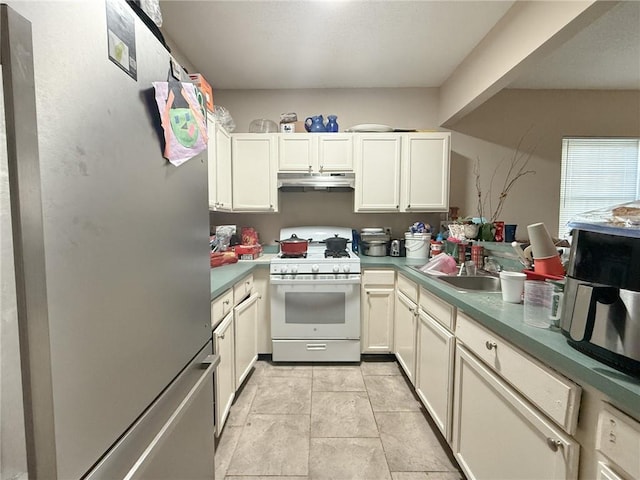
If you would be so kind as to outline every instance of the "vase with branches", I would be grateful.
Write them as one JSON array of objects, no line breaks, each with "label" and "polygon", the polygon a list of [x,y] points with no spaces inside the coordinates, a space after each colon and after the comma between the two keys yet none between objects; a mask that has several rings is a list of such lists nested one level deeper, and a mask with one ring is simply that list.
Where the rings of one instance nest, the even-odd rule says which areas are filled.
[{"label": "vase with branches", "polygon": [[[496,166],[492,173],[487,191],[483,196],[480,171],[480,158],[477,156],[474,166],[473,171],[475,178],[475,184],[477,196],[477,212],[481,222],[483,222],[480,228],[480,239],[485,240],[491,240],[493,236],[493,224],[497,221],[503,210],[508,194],[516,183],[524,176],[537,173],[533,170],[528,169],[528,164],[532,157],[535,150],[535,146],[529,150],[523,152],[521,149],[523,141],[526,135],[526,132],[519,140],[515,150],[507,165],[507,170],[494,210],[493,205],[493,189],[497,181],[497,175],[507,160],[503,159]],[[490,212],[489,218],[485,219],[484,214]]]}]

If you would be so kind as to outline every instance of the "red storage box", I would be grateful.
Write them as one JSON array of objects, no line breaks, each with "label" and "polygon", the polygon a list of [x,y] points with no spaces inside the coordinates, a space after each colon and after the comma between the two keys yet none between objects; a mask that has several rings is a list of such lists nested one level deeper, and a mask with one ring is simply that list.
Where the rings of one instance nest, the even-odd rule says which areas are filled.
[{"label": "red storage box", "polygon": [[242,260],[254,260],[263,254],[263,249],[261,245],[237,245],[234,247],[234,251],[238,257]]}]

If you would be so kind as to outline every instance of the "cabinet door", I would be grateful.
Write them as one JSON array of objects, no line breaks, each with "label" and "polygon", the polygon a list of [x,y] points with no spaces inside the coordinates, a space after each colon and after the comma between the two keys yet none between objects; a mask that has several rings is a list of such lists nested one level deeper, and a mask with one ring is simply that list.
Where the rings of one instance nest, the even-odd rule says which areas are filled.
[{"label": "cabinet door", "polygon": [[240,134],[232,136],[232,194],[234,211],[277,212],[277,184],[276,161],[277,149],[276,136],[268,134]]},{"label": "cabinet door", "polygon": [[450,133],[444,132],[440,133],[410,134],[405,136],[403,152],[403,182],[401,205],[401,211],[447,211],[449,199],[449,171],[450,149]]},{"label": "cabinet door", "polygon": [[220,362],[216,369],[214,378],[215,388],[215,413],[216,435],[220,436],[233,401],[235,394],[235,365],[234,342],[234,331],[233,314],[229,313],[227,316],[213,332],[215,353],[220,356]]},{"label": "cabinet door", "polygon": [[370,136],[364,135],[357,135],[356,140],[355,156],[356,160],[355,205],[355,212],[375,212],[398,211],[400,204],[401,141],[402,137],[398,135],[390,135],[379,134]]},{"label": "cabinet door", "polygon": [[362,353],[390,353],[393,349],[394,288],[392,286],[386,288],[382,287],[378,288],[365,287],[363,296],[362,315]]},{"label": "cabinet door", "polygon": [[451,441],[450,431],[452,402],[453,367],[455,342],[454,335],[445,329],[436,321],[424,312],[420,310],[418,325],[416,378],[416,392],[436,424],[447,441]]},{"label": "cabinet door", "polygon": [[314,155],[315,154],[312,134],[299,134],[282,134],[278,136],[278,171],[285,172],[297,172],[301,171],[308,172],[312,171]]},{"label": "cabinet door", "polygon": [[399,291],[396,296],[395,320],[394,325],[394,348],[397,360],[405,372],[412,384],[415,384],[415,361],[416,343],[417,321],[417,305]]},{"label": "cabinet door", "polygon": [[548,420],[542,414],[472,355],[464,346],[458,345],[456,349],[453,421],[453,452],[468,479],[543,479],[548,480],[577,478],[579,447],[577,443]]},{"label": "cabinet door", "polygon": [[215,170],[216,176],[215,181],[216,201],[215,209],[221,211],[231,211],[232,207],[232,170],[231,147],[231,137],[222,126],[215,124],[215,160],[216,166]]},{"label": "cabinet door", "polygon": [[257,358],[257,336],[258,314],[258,305],[259,295],[256,291],[246,300],[234,308],[235,348],[235,390],[239,388],[253,366]]},{"label": "cabinet door", "polygon": [[212,210],[216,209],[217,197],[216,180],[217,176],[216,169],[216,143],[215,122],[209,115],[207,118],[207,130],[208,140],[207,149],[208,171],[208,195],[209,209]]},{"label": "cabinet door", "polygon": [[338,134],[334,133],[325,135],[319,134],[317,138],[318,145],[317,146],[318,171],[321,172],[353,171],[353,136],[350,134]]},{"label": "cabinet door", "polygon": [[253,272],[254,282],[254,289],[259,294],[258,305],[258,322],[257,327],[258,331],[257,335],[258,341],[258,354],[272,354],[272,348],[271,330],[270,319],[270,294],[269,269],[258,269]]}]

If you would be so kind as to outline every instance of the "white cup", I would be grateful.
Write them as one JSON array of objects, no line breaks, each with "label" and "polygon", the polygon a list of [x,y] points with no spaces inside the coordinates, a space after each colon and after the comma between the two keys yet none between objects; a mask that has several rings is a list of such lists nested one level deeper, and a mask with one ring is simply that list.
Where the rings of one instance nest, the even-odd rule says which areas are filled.
[{"label": "white cup", "polygon": [[500,271],[500,277],[502,296],[503,301],[511,303],[519,303],[521,302],[525,284],[526,274],[520,272]]},{"label": "white cup", "polygon": [[527,226],[530,244],[532,251],[532,255],[534,259],[541,259],[551,257],[559,254],[544,223],[536,223]]}]

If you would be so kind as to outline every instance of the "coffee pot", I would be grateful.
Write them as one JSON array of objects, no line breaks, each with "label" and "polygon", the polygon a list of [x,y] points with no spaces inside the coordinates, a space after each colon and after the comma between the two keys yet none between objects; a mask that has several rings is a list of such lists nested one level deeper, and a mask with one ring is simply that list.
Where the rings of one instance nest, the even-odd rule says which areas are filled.
[{"label": "coffee pot", "polygon": [[309,132],[315,133],[322,132],[326,132],[327,130],[324,124],[324,120],[322,114],[317,116],[307,117],[305,120],[305,129]]}]

